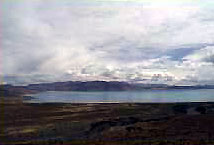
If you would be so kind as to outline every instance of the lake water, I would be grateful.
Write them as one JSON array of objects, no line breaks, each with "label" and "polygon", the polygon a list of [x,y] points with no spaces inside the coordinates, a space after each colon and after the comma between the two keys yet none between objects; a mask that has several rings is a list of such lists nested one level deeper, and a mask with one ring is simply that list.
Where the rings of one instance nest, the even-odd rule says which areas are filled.
[{"label": "lake water", "polygon": [[30,95],[34,98],[24,101],[27,102],[48,103],[52,102],[52,103],[56,102],[61,103],[113,103],[111,102],[120,103],[130,103],[134,102],[139,103],[145,103],[149,102],[153,103],[166,102],[214,102],[214,89],[202,89],[198,90],[156,90],[134,91],[126,91],[98,92],[76,92],[70,91],[72,92],[55,91],[43,92],[38,94]]}]

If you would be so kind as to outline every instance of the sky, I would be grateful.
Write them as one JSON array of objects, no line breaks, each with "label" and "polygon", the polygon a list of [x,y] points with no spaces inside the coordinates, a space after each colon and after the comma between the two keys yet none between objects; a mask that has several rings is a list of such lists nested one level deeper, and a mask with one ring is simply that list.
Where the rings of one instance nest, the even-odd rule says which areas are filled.
[{"label": "sky", "polygon": [[0,48],[1,62],[0,73],[1,83],[17,85],[25,85],[31,83],[37,83],[63,81],[91,81],[95,80],[114,81],[124,81],[136,83],[145,83],[179,85],[195,85],[214,84],[214,0],[119,0],[32,0],[0,0]]}]

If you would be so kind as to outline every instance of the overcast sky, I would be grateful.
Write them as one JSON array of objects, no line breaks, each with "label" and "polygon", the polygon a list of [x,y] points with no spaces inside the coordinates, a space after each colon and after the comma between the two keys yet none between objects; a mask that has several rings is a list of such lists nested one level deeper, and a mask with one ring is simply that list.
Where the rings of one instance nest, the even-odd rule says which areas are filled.
[{"label": "overcast sky", "polygon": [[72,81],[79,80],[83,81],[94,80],[104,80],[125,81],[141,83],[161,83],[181,85],[208,84],[214,84],[214,0],[173,0],[169,1],[165,0],[105,0],[107,1],[99,0],[0,0],[1,30],[0,36],[1,44],[1,53],[2,57],[0,75],[3,83],[22,84],[61,81]]}]

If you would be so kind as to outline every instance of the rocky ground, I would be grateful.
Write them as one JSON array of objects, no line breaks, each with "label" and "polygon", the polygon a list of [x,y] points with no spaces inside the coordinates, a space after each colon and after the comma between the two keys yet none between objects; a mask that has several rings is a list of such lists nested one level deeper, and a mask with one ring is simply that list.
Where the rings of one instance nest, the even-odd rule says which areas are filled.
[{"label": "rocky ground", "polygon": [[214,144],[214,103],[182,103],[160,104],[79,104],[26,104],[19,100],[14,101],[13,99],[9,100],[2,99],[0,104],[1,118],[0,126],[1,131],[0,138],[0,144],[65,144],[83,144],[98,145],[103,144],[107,145],[116,144],[128,145],[155,144],[159,145],[162,144]]}]

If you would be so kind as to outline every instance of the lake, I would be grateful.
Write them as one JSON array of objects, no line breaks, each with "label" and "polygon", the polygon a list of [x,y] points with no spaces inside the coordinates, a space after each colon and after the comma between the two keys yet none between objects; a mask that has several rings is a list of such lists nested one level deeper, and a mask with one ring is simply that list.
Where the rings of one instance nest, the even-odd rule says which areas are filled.
[{"label": "lake", "polygon": [[108,92],[110,91],[96,92],[77,92],[73,91],[69,92],[59,91],[54,91],[42,92],[37,94],[31,95],[30,99],[27,99],[23,102],[36,103],[154,103],[175,102],[214,102],[214,89],[200,89],[198,90],[155,90],[133,91],[114,91]]}]

